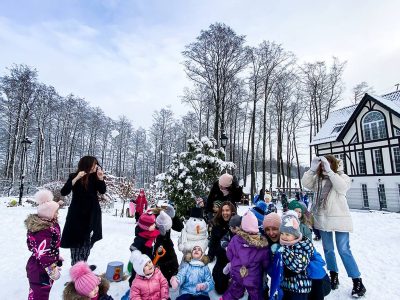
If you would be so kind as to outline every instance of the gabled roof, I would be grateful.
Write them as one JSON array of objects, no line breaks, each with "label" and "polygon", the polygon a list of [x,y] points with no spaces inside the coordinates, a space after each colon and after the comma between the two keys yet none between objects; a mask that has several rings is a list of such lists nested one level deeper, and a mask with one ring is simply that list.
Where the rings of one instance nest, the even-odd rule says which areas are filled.
[{"label": "gabled roof", "polygon": [[357,105],[353,105],[351,106],[345,107],[338,110],[332,112],[321,128],[315,136],[314,136],[310,145],[322,144],[323,143],[335,141],[340,133],[343,129],[352,114],[357,107]]},{"label": "gabled roof", "polygon": [[381,96],[372,96],[366,93],[358,105],[349,106],[332,112],[317,134],[314,137],[309,145],[314,145],[342,140],[367,101],[371,100],[378,103],[382,106],[396,115],[400,117],[400,90],[392,93]]}]

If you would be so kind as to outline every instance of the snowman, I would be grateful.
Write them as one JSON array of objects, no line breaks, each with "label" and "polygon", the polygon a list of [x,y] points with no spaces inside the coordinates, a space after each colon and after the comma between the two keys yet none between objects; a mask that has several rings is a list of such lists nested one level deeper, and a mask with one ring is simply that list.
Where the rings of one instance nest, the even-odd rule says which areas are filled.
[{"label": "snowman", "polygon": [[181,235],[178,241],[178,249],[184,253],[190,252],[194,246],[201,246],[202,249],[206,250],[208,246],[208,236],[207,225],[202,216],[202,209],[198,208],[192,208],[191,215],[185,225],[185,228],[182,230]]}]

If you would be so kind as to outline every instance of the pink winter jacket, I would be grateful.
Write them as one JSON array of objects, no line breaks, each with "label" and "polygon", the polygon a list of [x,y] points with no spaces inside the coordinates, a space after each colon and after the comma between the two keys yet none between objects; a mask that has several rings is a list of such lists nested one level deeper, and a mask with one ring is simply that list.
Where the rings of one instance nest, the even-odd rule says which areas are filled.
[{"label": "pink winter jacket", "polygon": [[169,298],[169,288],[168,283],[166,279],[158,268],[156,268],[154,274],[149,278],[144,277],[137,274],[132,284],[129,299],[132,300],[165,300]]}]

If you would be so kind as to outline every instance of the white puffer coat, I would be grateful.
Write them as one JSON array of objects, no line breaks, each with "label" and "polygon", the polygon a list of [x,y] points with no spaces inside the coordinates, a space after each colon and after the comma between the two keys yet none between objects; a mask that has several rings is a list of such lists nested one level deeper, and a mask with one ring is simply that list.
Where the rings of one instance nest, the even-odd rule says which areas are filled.
[{"label": "white puffer coat", "polygon": [[[317,211],[313,211],[314,219],[314,228],[330,232],[334,231],[343,232],[353,232],[353,225],[347,201],[346,194],[351,185],[351,180],[349,176],[345,174],[338,175],[338,173],[330,172],[329,177],[332,183],[332,188],[328,195],[325,210],[323,207]],[[318,187],[318,177],[315,172],[309,170],[302,176],[302,183],[304,187],[313,191],[316,192]],[[343,162],[339,160],[338,172],[343,172]],[[322,188],[326,182],[326,179],[323,179]]]}]

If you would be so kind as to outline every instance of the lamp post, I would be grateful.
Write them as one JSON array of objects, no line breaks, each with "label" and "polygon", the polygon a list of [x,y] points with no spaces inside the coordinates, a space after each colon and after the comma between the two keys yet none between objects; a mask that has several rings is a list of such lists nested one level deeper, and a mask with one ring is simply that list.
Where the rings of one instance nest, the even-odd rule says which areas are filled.
[{"label": "lamp post", "polygon": [[22,160],[21,173],[20,182],[19,201],[19,205],[22,205],[22,200],[24,185],[25,172],[27,157],[27,151],[29,145],[33,142],[27,137],[26,137],[21,141],[22,147],[23,145],[22,152]]},{"label": "lamp post", "polygon": [[226,160],[226,154],[225,150],[227,145],[228,139],[228,137],[226,136],[224,131],[222,131],[220,138],[220,143],[224,150],[225,154],[224,160]]}]

